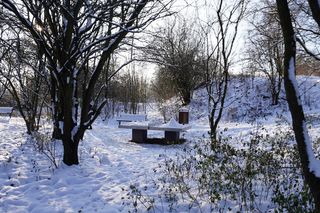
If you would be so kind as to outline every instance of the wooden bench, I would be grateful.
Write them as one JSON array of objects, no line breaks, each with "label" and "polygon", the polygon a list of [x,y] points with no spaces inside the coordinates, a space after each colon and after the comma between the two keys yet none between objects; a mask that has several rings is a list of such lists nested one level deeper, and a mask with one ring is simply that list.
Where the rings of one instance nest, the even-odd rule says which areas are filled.
[{"label": "wooden bench", "polygon": [[119,127],[121,124],[121,122],[127,122],[142,121],[146,121],[147,119],[147,115],[145,114],[120,114],[119,118],[116,119],[116,122],[117,120]]},{"label": "wooden bench", "polygon": [[189,125],[183,125],[178,123],[173,119],[171,119],[169,123],[163,124],[158,126],[150,124],[151,123],[145,122],[133,122],[120,125],[119,124],[119,128],[123,128],[132,129],[132,141],[141,143],[145,143],[147,139],[147,130],[151,130],[164,131],[165,135],[165,140],[170,142],[175,141],[179,141],[180,137],[180,132],[185,131],[191,128],[191,126]]},{"label": "wooden bench", "polygon": [[9,115],[10,119],[11,118],[13,110],[14,110],[13,107],[0,107],[0,115]]}]

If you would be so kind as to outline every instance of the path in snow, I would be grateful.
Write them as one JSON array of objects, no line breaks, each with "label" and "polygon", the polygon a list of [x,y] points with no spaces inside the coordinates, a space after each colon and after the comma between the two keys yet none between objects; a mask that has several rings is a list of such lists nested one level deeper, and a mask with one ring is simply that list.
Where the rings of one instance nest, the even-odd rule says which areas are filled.
[{"label": "path in snow", "polygon": [[[26,136],[22,136],[24,129],[24,125],[21,119],[13,119],[8,123],[0,124],[0,144],[1,148],[0,171],[1,182],[0,197],[0,212],[75,212],[79,211],[88,212],[126,212],[131,207],[122,205],[123,199],[127,192],[122,189],[128,189],[131,184],[143,184],[147,180],[157,180],[153,170],[164,159],[166,155],[173,156],[183,145],[166,146],[133,143],[128,141],[131,137],[131,130],[119,129],[114,125],[107,125],[100,123],[94,125],[93,130],[86,131],[85,140],[79,145],[80,165],[69,167],[61,164],[58,170],[49,169],[50,163],[43,155],[34,151],[34,146],[26,140]],[[150,137],[160,137],[164,134],[159,132],[150,132]],[[201,134],[199,129],[194,132]],[[187,132],[186,137],[189,137]],[[11,160],[8,160],[11,155]]]}]

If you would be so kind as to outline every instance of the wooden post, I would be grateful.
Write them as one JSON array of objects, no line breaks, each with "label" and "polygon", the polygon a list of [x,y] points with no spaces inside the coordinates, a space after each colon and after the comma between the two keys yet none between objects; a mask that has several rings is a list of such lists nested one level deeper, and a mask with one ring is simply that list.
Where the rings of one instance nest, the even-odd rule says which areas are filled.
[{"label": "wooden post", "polygon": [[189,122],[189,113],[188,109],[183,108],[179,110],[179,123],[182,124],[188,124]]}]

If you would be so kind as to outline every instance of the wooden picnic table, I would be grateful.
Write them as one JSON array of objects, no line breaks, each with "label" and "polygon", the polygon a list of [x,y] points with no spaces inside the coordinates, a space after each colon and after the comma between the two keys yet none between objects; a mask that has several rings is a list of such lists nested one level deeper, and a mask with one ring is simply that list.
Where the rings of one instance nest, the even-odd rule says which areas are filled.
[{"label": "wooden picnic table", "polygon": [[171,120],[170,122],[165,124],[159,125],[155,125],[148,122],[132,122],[124,124],[119,125],[119,128],[123,128],[132,129],[132,141],[141,143],[145,143],[147,139],[147,131],[149,130],[164,131],[165,135],[165,140],[168,141],[178,141],[180,138],[180,132],[185,131],[191,128],[191,126],[190,125],[186,125],[178,124],[175,120]]}]

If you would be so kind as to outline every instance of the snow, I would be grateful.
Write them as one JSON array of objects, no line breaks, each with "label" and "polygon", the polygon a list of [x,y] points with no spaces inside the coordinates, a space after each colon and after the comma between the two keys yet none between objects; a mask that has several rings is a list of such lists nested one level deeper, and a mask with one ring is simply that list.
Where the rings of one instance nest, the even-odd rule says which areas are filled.
[{"label": "snow", "polygon": [[63,18],[63,25],[64,33],[66,33],[68,24],[68,20],[64,17]]},{"label": "snow", "polygon": [[[72,119],[75,124],[77,123],[77,107],[76,105],[78,101],[77,102],[77,98],[75,98],[75,94],[73,94],[73,102],[72,115]],[[72,92],[75,93],[75,90]],[[75,85],[75,80],[74,83]]]},{"label": "snow", "polygon": [[295,74],[295,61],[294,57],[291,57],[290,61],[289,62],[289,66],[288,75],[289,79],[293,85],[294,87],[298,102],[299,105],[301,105],[300,96],[297,82]]},{"label": "snow", "polygon": [[161,127],[168,128],[182,128],[185,126],[181,124],[180,124],[173,118],[171,118],[169,122],[165,124],[161,125]]},{"label": "snow", "polygon": [[64,130],[64,122],[63,121],[59,121],[59,127],[62,134],[63,134]]},{"label": "snow", "polygon": [[[190,123],[193,128],[181,134],[188,141],[183,145],[174,145],[166,146],[146,144],[140,144],[129,142],[131,138],[131,130],[119,128],[116,119],[110,119],[107,123],[99,120],[93,124],[93,129],[86,131],[84,139],[79,146],[79,153],[80,165],[68,167],[62,163],[62,144],[58,140],[56,146],[56,158],[59,166],[56,170],[50,160],[44,155],[36,151],[34,143],[25,133],[24,121],[18,117],[14,117],[5,123],[0,122],[0,212],[104,212],[108,213],[132,211],[132,205],[127,204],[126,197],[131,184],[141,188],[146,186],[148,194],[156,195],[157,191],[153,187],[160,175],[153,171],[169,157],[173,157],[184,148],[191,147],[204,137],[208,137],[207,99],[205,88],[196,91],[189,107],[190,111]],[[271,132],[279,128],[288,130],[289,126],[285,121],[291,119],[285,102],[282,98],[278,107],[270,106],[270,100],[263,98],[268,93],[268,89],[265,85],[265,79],[257,77],[251,86],[251,79],[232,79],[228,94],[227,107],[221,123],[220,129],[226,129],[225,134],[233,138],[234,146],[241,147],[238,139],[247,137],[255,126],[263,125],[267,131]],[[305,129],[311,127],[308,153],[312,150],[311,144],[320,134],[320,78],[314,77],[308,78],[300,77],[298,86],[308,92],[301,92],[301,100],[306,110],[306,116],[314,119],[304,125]],[[149,122],[163,122],[158,109],[150,104],[147,113]],[[317,172],[320,164],[314,155],[310,164],[310,170]],[[163,137],[163,131],[148,131],[148,138]],[[180,126],[174,118],[174,113],[171,120],[166,125],[171,128]],[[198,212],[189,210],[187,204],[180,204],[186,208],[180,212]],[[154,212],[167,212],[168,209],[161,209]],[[58,126],[63,129],[63,121]],[[139,212],[147,212],[144,208]],[[280,97],[284,97],[283,90]],[[243,91],[248,91],[244,96]]]},{"label": "snow", "polygon": [[[127,212],[128,207],[122,205],[122,197],[126,195],[121,188],[127,189],[130,185],[136,182],[142,182],[153,173],[153,168],[157,166],[158,162],[165,158],[160,156],[166,152],[167,147],[151,145],[146,145],[142,146],[128,142],[131,136],[131,131],[124,129],[119,129],[114,125],[106,126],[102,123],[94,125],[93,130],[86,132],[85,141],[80,146],[80,157],[81,165],[69,167],[60,163],[59,169],[54,170],[50,168],[50,163],[40,154],[36,154],[30,141],[20,135],[24,130],[23,122],[19,119],[13,119],[8,126],[1,125],[1,133],[6,132],[14,131],[14,134],[6,134],[1,139],[1,148],[0,185],[5,187],[0,188],[0,212],[77,212],[81,210],[84,212]],[[174,146],[168,152],[176,150]]]},{"label": "snow", "polygon": [[76,134],[79,128],[78,124],[77,126],[74,126],[71,133],[72,141],[74,138],[74,137]]},{"label": "snow", "polygon": [[308,154],[309,166],[310,171],[313,172],[315,176],[320,177],[320,160],[316,159],[314,153],[313,148],[312,148],[310,139],[309,134],[307,130],[307,126],[305,122],[303,124],[304,135],[306,143],[306,149]]},{"label": "snow", "polygon": [[75,80],[77,78],[79,71],[77,68],[74,68],[73,77]]},{"label": "snow", "polygon": [[179,112],[189,112],[189,109],[185,107],[181,108],[180,107]]},{"label": "snow", "polygon": [[150,123],[146,121],[135,121],[133,122],[122,122],[119,126],[119,128],[124,128],[139,129],[148,129],[148,128],[150,125]]}]

